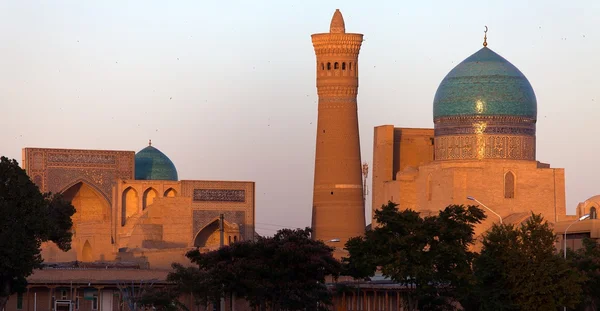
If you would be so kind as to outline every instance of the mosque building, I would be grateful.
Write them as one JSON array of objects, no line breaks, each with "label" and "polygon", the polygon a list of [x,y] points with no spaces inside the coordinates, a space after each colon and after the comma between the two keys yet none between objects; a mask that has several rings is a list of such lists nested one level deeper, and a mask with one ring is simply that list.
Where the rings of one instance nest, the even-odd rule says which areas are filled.
[{"label": "mosque building", "polygon": [[253,238],[255,213],[254,182],[232,181],[179,180],[176,168],[170,158],[150,144],[137,153],[128,151],[24,148],[22,166],[42,192],[62,193],[66,199],[71,201],[77,212],[73,216],[73,235],[72,250],[63,253],[51,242],[43,244],[42,253],[45,262],[73,262],[114,261],[139,262],[154,268],[169,268],[172,262],[189,262],[184,256],[187,250],[197,247],[204,250],[217,249],[220,245],[220,214],[224,215],[224,244]]},{"label": "mosque building", "polygon": [[372,203],[373,209],[379,208],[389,200],[398,203],[401,208],[410,208],[426,214],[435,213],[450,204],[477,204],[486,206],[498,215],[488,212],[488,218],[477,230],[476,235],[485,232],[492,224],[502,219],[504,223],[519,223],[529,217],[531,212],[540,213],[548,220],[554,223],[566,219],[564,168],[555,168],[536,160],[536,137],[537,103],[533,88],[523,73],[507,60],[489,48],[484,40],[484,46],[452,69],[440,83],[433,101],[433,129],[397,128],[391,125],[377,126],[374,131]]}]

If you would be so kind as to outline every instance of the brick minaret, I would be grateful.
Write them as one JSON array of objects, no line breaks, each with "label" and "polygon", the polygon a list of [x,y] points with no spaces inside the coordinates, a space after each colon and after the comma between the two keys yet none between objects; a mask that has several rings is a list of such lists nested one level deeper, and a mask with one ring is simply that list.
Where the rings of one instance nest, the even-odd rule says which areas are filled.
[{"label": "brick minaret", "polygon": [[[346,33],[344,21],[340,11],[336,10],[332,19],[329,33],[312,34],[312,40],[316,56],[318,103],[318,110],[312,220],[313,235],[315,239],[321,240],[341,250],[349,238],[364,234],[365,220],[357,107],[358,71],[358,57],[363,38],[363,34]],[[337,238],[341,241],[331,244],[327,241]]]}]

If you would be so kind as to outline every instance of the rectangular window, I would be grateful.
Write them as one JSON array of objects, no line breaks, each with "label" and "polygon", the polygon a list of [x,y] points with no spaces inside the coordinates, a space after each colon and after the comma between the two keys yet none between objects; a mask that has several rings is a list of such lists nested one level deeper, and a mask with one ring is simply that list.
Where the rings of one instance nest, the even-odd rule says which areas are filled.
[{"label": "rectangular window", "polygon": [[66,300],[67,298],[67,290],[61,290],[61,298],[62,300]]},{"label": "rectangular window", "polygon": [[92,302],[92,310],[98,310],[98,295],[95,294],[93,297]]},{"label": "rectangular window", "polygon": [[75,302],[75,309],[78,310],[79,310],[79,304],[80,302],[79,297],[76,297]]},{"label": "rectangular window", "polygon": [[22,310],[23,308],[23,295],[22,293],[18,293],[17,296],[17,310]]}]

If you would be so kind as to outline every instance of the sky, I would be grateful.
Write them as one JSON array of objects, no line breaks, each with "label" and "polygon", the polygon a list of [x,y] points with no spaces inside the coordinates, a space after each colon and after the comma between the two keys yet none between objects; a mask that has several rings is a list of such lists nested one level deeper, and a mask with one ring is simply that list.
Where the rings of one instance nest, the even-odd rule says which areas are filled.
[{"label": "sky", "polygon": [[[219,180],[247,180],[256,182],[256,230],[268,236],[283,227],[310,227],[317,111],[315,80],[315,59],[310,34],[328,31],[333,11],[340,9],[345,19],[346,31],[365,34],[359,58],[360,82],[358,99],[362,160],[372,163],[373,127],[390,123],[398,127],[432,127],[432,101],[439,83],[452,68],[482,47],[484,26],[489,26],[487,46],[510,61],[528,77],[538,99],[537,159],[566,170],[567,213],[574,213],[577,203],[600,193],[599,128],[600,80],[600,1],[347,1],[140,1],[52,1],[0,0],[0,154],[21,161],[22,147],[126,150],[138,151],[147,146],[149,139],[175,163],[180,179]],[[370,220],[370,196],[365,209]]]}]

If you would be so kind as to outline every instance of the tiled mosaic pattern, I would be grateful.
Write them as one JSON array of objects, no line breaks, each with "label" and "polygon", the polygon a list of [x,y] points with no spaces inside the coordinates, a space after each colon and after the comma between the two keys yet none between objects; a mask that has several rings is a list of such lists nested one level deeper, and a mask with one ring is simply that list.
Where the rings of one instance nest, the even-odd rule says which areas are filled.
[{"label": "tiled mosaic pattern", "polygon": [[439,86],[434,99],[434,119],[446,116],[473,115],[503,115],[524,116],[536,119],[537,113],[537,103],[534,91],[526,77],[513,65],[505,59],[491,50],[485,47],[466,59],[449,72]]},{"label": "tiled mosaic pattern", "polygon": [[148,146],[135,155],[135,180],[167,180],[178,181],[178,176],[177,171],[172,161],[163,153],[159,150],[151,146]]}]

